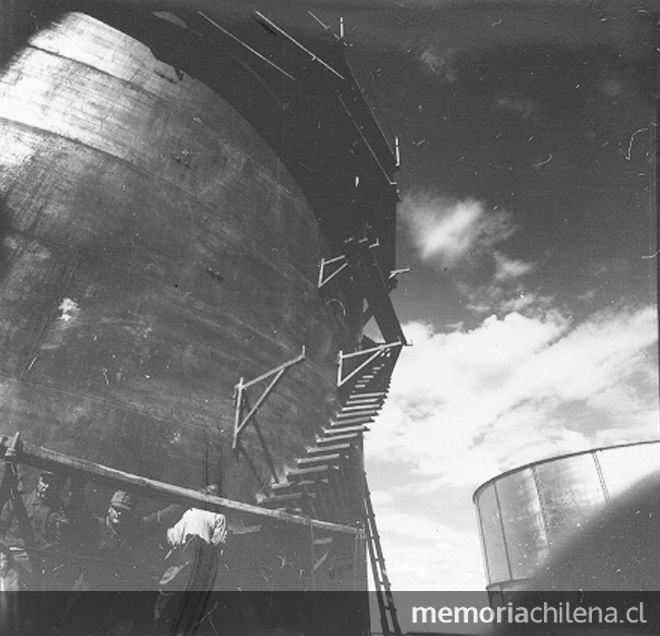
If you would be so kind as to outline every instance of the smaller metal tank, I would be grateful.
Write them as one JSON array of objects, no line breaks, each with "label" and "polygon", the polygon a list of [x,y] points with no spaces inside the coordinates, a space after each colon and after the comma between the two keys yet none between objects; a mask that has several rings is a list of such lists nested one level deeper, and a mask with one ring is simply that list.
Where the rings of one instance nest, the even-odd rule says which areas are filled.
[{"label": "smaller metal tank", "polygon": [[614,446],[570,454],[529,464],[504,473],[482,484],[474,493],[473,500],[476,505],[489,590],[493,592],[522,589],[544,564],[583,532],[590,522],[602,513],[612,500],[621,495],[637,482],[660,469],[660,441]]}]

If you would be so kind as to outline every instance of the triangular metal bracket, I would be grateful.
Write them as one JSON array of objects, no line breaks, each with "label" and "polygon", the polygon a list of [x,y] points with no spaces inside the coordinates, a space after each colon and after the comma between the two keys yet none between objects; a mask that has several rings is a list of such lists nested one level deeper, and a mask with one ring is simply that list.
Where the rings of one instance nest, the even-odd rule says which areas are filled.
[{"label": "triangular metal bracket", "polygon": [[398,281],[398,275],[409,273],[411,270],[410,266],[405,268],[401,268],[392,270],[389,272],[388,279],[387,283],[390,290],[394,289],[397,285]]},{"label": "triangular metal bracket", "polygon": [[[246,382],[242,376],[234,389],[235,414],[232,449],[236,450],[239,445],[241,433],[250,422],[253,424],[274,479],[279,482],[276,470],[256,418],[256,414],[267,398],[289,368],[305,359],[305,347],[303,344],[301,352],[298,356],[251,380]],[[255,384],[270,379],[269,383],[258,398],[252,407],[249,403],[247,390]]]},{"label": "triangular metal bracket", "polygon": [[328,282],[334,278],[341,272],[349,266],[345,255],[341,255],[330,259],[321,258],[319,265],[319,273],[317,285],[318,289],[320,289],[325,286]]},{"label": "triangular metal bracket", "polygon": [[[366,368],[380,356],[384,352],[390,349],[403,346],[401,342],[394,342],[392,343],[387,343],[370,348],[350,353],[339,352],[338,361],[337,386],[340,388]],[[350,370],[346,369],[346,361],[357,361],[357,366],[351,366]]]}]

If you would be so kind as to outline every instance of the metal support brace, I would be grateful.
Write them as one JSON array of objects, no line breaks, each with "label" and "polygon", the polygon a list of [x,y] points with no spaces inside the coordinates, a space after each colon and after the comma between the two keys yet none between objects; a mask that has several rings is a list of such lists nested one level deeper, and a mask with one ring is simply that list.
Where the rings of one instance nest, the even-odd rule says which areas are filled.
[{"label": "metal support brace", "polygon": [[[275,467],[256,419],[256,414],[282,377],[289,368],[305,359],[305,346],[303,345],[301,352],[297,357],[247,382],[241,377],[234,390],[235,412],[233,442],[232,447],[235,451],[239,444],[240,434],[251,421],[253,424],[275,481],[279,482]],[[272,377],[268,385],[253,406],[249,406],[247,390],[256,384]],[[244,416],[244,410],[248,411]]]},{"label": "metal support brace", "polygon": [[[342,271],[348,267],[348,261],[346,255],[341,255],[336,257],[327,259],[322,257],[319,264],[319,274],[317,284],[318,290],[325,286],[328,282],[334,278]],[[381,246],[378,237],[374,242],[367,246],[371,249]],[[326,275],[326,271],[331,266],[335,266],[330,273]],[[365,238],[358,241],[360,243],[366,242],[369,240]],[[393,270],[398,273],[404,270]]]},{"label": "metal support brace", "polygon": [[[391,270],[388,277],[387,284],[388,291],[390,291],[396,287],[397,283],[397,279],[399,275],[410,272],[410,267],[392,270]],[[373,311],[369,305],[362,314],[362,323],[363,327],[369,322],[374,315]]]},{"label": "metal support brace", "polygon": [[392,281],[391,288],[394,288],[396,285],[397,279],[399,275],[410,272],[410,266],[405,268],[395,269],[390,271],[388,278],[388,281]]},{"label": "metal support brace", "polygon": [[[341,387],[367,367],[381,355],[385,351],[393,348],[402,346],[402,342],[387,343],[376,347],[345,354],[340,350],[338,358],[338,365],[337,386]],[[344,376],[344,360],[359,358],[366,357],[366,359]]]},{"label": "metal support brace", "polygon": [[345,80],[344,76],[318,56],[299,42],[260,12],[256,10],[254,16],[257,16],[258,20],[264,23],[279,33],[308,55],[309,55],[312,61],[317,63],[341,80]]},{"label": "metal support brace", "polygon": [[[349,266],[345,255],[342,255],[329,259],[322,258],[319,265],[319,273],[317,285],[318,289],[320,289],[347,267]],[[326,276],[326,267],[332,265],[336,265],[339,264],[331,273]]]}]

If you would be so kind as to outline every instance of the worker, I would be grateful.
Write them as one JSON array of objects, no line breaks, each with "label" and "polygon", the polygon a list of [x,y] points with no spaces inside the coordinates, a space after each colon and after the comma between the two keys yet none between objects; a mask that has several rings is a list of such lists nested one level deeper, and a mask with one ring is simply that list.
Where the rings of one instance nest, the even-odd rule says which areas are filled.
[{"label": "worker", "polygon": [[[155,628],[158,633],[167,633],[173,636],[180,634],[192,634],[202,620],[209,596],[216,579],[220,559],[225,545],[227,534],[226,517],[222,514],[192,507],[183,514],[177,523],[167,530],[167,543],[170,548],[165,560],[166,568],[159,582],[159,592],[154,614]],[[201,492],[213,496],[219,496],[220,492],[218,486],[213,484],[204,488]]]},{"label": "worker", "polygon": [[[3,544],[3,581],[21,590],[40,590],[59,589],[56,584],[57,572],[62,566],[64,557],[59,548],[62,534],[68,522],[59,494],[63,480],[52,471],[43,470],[39,475],[35,489],[28,494],[21,497],[20,502],[11,499],[7,501],[0,512],[0,539]],[[24,512],[19,508],[22,503],[28,527],[24,528],[20,522]]]},{"label": "worker", "polygon": [[[76,526],[79,538],[82,567],[82,572],[71,588],[72,593],[63,624],[64,632],[73,634],[114,632],[121,633],[147,633],[153,621],[152,613],[142,594],[117,594],[117,592],[142,592],[155,589],[157,580],[157,563],[162,554],[158,544],[164,544],[166,530],[181,517],[185,507],[174,504],[146,516],[140,516],[137,511],[137,499],[133,494],[123,490],[117,490],[112,495],[104,517],[96,517],[88,513],[84,519],[79,513]],[[85,594],[90,591],[105,593],[99,594]]]},{"label": "worker", "polygon": [[146,555],[148,548],[147,542],[157,543],[167,528],[181,516],[183,509],[181,505],[174,504],[147,516],[138,516],[136,512],[137,500],[131,493],[118,489],[112,496],[104,518],[94,518],[94,523],[89,526],[89,535],[83,548],[89,564],[73,588],[81,591],[94,590],[98,591],[113,590],[121,591],[153,589],[153,583],[149,578]]}]

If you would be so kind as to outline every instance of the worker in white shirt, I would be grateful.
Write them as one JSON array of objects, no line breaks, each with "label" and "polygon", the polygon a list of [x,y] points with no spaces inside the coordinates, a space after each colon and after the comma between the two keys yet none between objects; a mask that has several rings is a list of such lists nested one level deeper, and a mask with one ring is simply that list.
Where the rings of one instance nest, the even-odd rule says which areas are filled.
[{"label": "worker in white shirt", "polygon": [[[226,517],[222,514],[196,508],[189,508],[174,525],[167,530],[167,540],[169,551],[165,559],[166,568],[159,582],[159,592],[154,614],[155,623],[160,633],[177,634],[193,634],[201,619],[216,578],[219,563],[227,537]],[[206,494],[219,496],[219,488],[215,485],[209,485],[201,491]]]}]

